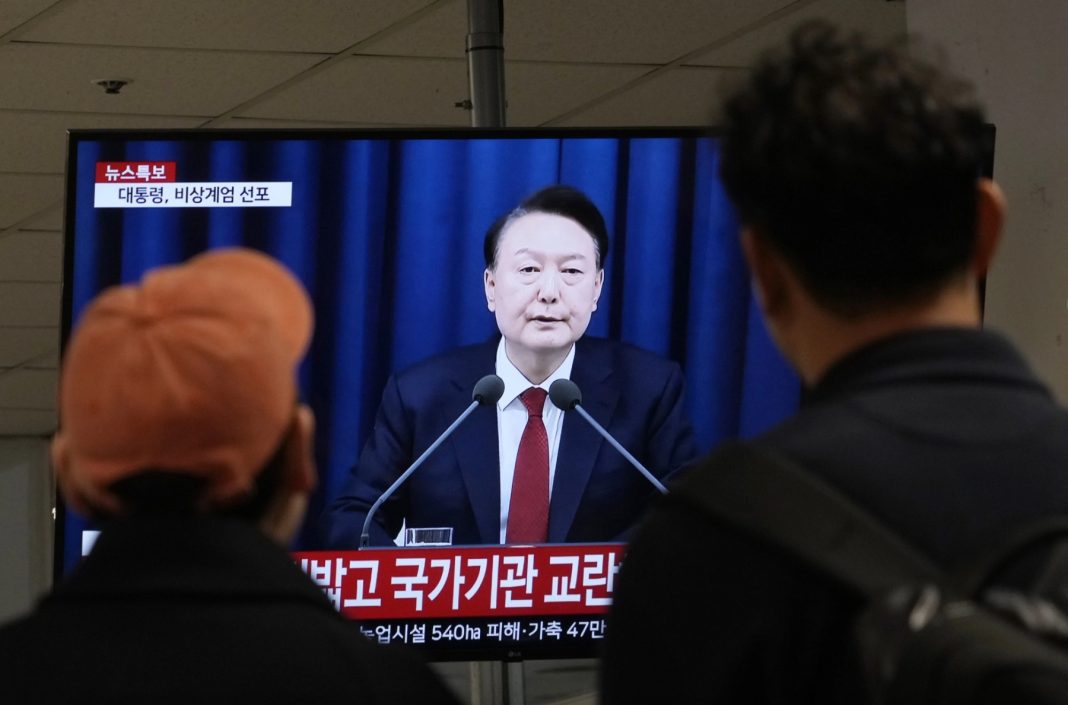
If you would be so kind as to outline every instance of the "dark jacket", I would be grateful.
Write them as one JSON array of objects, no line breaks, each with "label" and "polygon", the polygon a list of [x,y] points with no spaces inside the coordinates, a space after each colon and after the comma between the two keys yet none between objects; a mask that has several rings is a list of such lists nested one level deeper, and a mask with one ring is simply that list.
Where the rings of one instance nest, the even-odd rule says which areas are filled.
[{"label": "dark jacket", "polygon": [[[835,365],[807,397],[801,412],[753,443],[782,452],[831,482],[943,567],[983,551],[1015,526],[1068,508],[1068,417],[1009,344],[993,334],[970,330],[944,329],[910,333],[871,345]],[[709,520],[670,495],[653,513],[625,557],[608,629],[603,676],[606,705],[643,702],[804,703],[860,703],[861,685],[850,642],[850,623],[860,600],[776,549]],[[691,471],[690,476],[720,470],[715,453]],[[685,480],[672,491],[680,496],[688,492]]]},{"label": "dark jacket", "polygon": [[[374,428],[348,481],[324,517],[326,545],[332,548],[357,548],[367,510],[390,485],[470,403],[475,382],[495,369],[497,339],[482,344],[458,349],[410,368],[387,381]],[[638,348],[603,339],[583,338],[577,342],[571,377],[583,394],[583,407],[654,474],[664,479],[696,455],[692,428],[685,410],[682,373],[678,365]],[[499,544],[500,478],[496,414],[493,408],[478,408],[377,513],[370,536],[372,545],[391,544],[405,518],[409,527],[453,527],[453,544]],[[548,542],[595,542],[621,539],[648,507],[657,490],[575,412],[564,419],[550,507]]]},{"label": "dark jacket", "polygon": [[201,703],[252,704],[329,702],[390,704],[456,702],[426,665],[411,654],[381,647],[365,639],[355,624],[342,619],[324,595],[286,553],[251,526],[239,520],[205,516],[128,519],[106,527],[89,556],[30,615],[0,629],[0,690],[6,703],[72,704],[79,703]]}]

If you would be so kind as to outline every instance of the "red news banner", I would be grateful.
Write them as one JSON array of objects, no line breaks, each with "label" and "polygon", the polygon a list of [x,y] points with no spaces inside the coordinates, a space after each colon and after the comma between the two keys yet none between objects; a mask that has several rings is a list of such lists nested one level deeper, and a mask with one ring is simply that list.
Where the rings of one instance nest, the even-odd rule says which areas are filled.
[{"label": "red news banner", "polygon": [[176,181],[176,162],[172,161],[156,162],[96,162],[96,168],[95,179],[96,183],[128,183],[132,182],[151,183],[172,183]]},{"label": "red news banner", "polygon": [[431,650],[441,655],[471,651],[532,655],[570,653],[587,656],[604,636],[605,621],[624,550],[624,544],[559,544],[534,546],[492,546],[379,549],[336,552],[300,552],[293,554],[300,567],[321,587],[339,611],[358,622],[365,635],[382,643],[400,642]]},{"label": "red news banner", "polygon": [[607,613],[623,552],[623,544],[560,544],[537,546],[482,546],[459,548],[411,548],[332,552],[302,552],[293,554],[300,566],[323,589],[341,613],[360,620],[533,615],[537,616]]}]

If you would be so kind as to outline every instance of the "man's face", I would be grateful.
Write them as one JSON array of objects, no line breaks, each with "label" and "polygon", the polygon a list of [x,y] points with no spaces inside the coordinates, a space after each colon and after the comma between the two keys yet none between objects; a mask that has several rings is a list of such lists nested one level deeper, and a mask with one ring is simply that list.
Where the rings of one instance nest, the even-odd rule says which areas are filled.
[{"label": "man's face", "polygon": [[594,241],[590,234],[573,220],[561,216],[543,213],[531,213],[515,219],[502,232],[498,242],[496,266],[485,271],[484,279],[488,308],[495,313],[496,321],[511,353],[536,355],[564,351],[585,332],[599,297],[603,280],[603,270],[598,269]]}]

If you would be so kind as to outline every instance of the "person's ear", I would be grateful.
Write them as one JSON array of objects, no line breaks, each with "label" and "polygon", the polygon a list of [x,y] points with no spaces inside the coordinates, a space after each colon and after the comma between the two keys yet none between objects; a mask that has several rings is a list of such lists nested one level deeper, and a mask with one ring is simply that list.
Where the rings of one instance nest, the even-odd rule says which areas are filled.
[{"label": "person's ear", "polygon": [[785,265],[781,257],[758,231],[750,227],[743,227],[741,235],[741,247],[750,272],[754,293],[762,312],[767,319],[776,319],[784,313],[789,302],[788,289],[788,278],[784,269]]},{"label": "person's ear", "polygon": [[61,431],[57,431],[52,440],[50,447],[50,458],[58,489],[66,505],[82,516],[90,519],[114,515],[120,512],[121,504],[115,496],[105,491],[98,490],[90,483],[78,481],[68,439]]},{"label": "person's ear", "polygon": [[993,180],[983,178],[977,182],[976,242],[972,262],[973,273],[979,278],[986,276],[993,260],[1002,235],[1006,209],[1006,199],[1001,189]]},{"label": "person's ear", "polygon": [[261,530],[281,546],[287,546],[296,534],[305,515],[310,494],[317,485],[317,473],[314,460],[314,416],[310,408],[302,404],[297,407],[288,433],[284,442],[281,484],[260,521]]},{"label": "person's ear", "polygon": [[489,311],[494,312],[495,310],[495,302],[494,298],[495,290],[495,281],[493,272],[491,268],[487,268],[484,273],[484,284],[485,294]]},{"label": "person's ear", "polygon": [[306,405],[301,403],[296,409],[286,446],[287,487],[292,491],[310,494],[317,485],[317,470],[314,457],[314,445],[315,423],[313,411]]},{"label": "person's ear", "polygon": [[602,291],[604,278],[604,269],[599,269],[595,276],[593,299],[593,305],[590,311],[596,311],[600,295]]},{"label": "person's ear", "polygon": [[71,486],[70,473],[70,450],[66,437],[60,432],[56,432],[50,445],[50,458],[57,485],[66,503],[77,512],[84,514],[86,508],[81,505],[81,499],[74,493],[68,491]]}]

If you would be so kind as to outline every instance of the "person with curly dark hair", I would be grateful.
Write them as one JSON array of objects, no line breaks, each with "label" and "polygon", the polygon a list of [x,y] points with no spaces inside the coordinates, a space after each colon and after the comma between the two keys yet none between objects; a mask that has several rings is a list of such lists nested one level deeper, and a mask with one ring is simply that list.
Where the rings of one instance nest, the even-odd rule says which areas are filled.
[{"label": "person with curly dark hair", "polygon": [[[1006,339],[981,328],[981,284],[999,240],[1005,205],[999,188],[980,173],[992,133],[970,86],[905,42],[879,46],[818,21],[798,28],[785,48],[765,57],[726,103],[720,174],[739,215],[742,245],[767,328],[808,389],[799,413],[741,448],[789,459],[864,509],[936,565],[948,569],[1023,524],[1068,507],[1068,417]],[[697,464],[648,517],[629,548],[619,580],[607,635],[602,678],[605,705],[646,702],[865,703],[865,686],[850,630],[863,599],[790,554],[701,510],[702,481],[716,473],[743,472],[721,448]],[[796,532],[811,531],[811,522],[797,521]],[[780,506],[790,508],[793,497],[783,494]]]},{"label": "person with curly dark hair", "polygon": [[721,176],[742,221],[788,260],[816,301],[832,312],[851,319],[877,308],[899,308],[929,300],[953,277],[963,273],[976,248],[976,209],[982,192],[994,189],[987,181],[975,186],[980,163],[988,147],[983,113],[970,85],[913,56],[903,44],[882,50],[868,47],[855,38],[843,41],[828,25],[814,25],[792,37],[793,60],[765,63],[756,69],[749,84],[727,103]]}]

